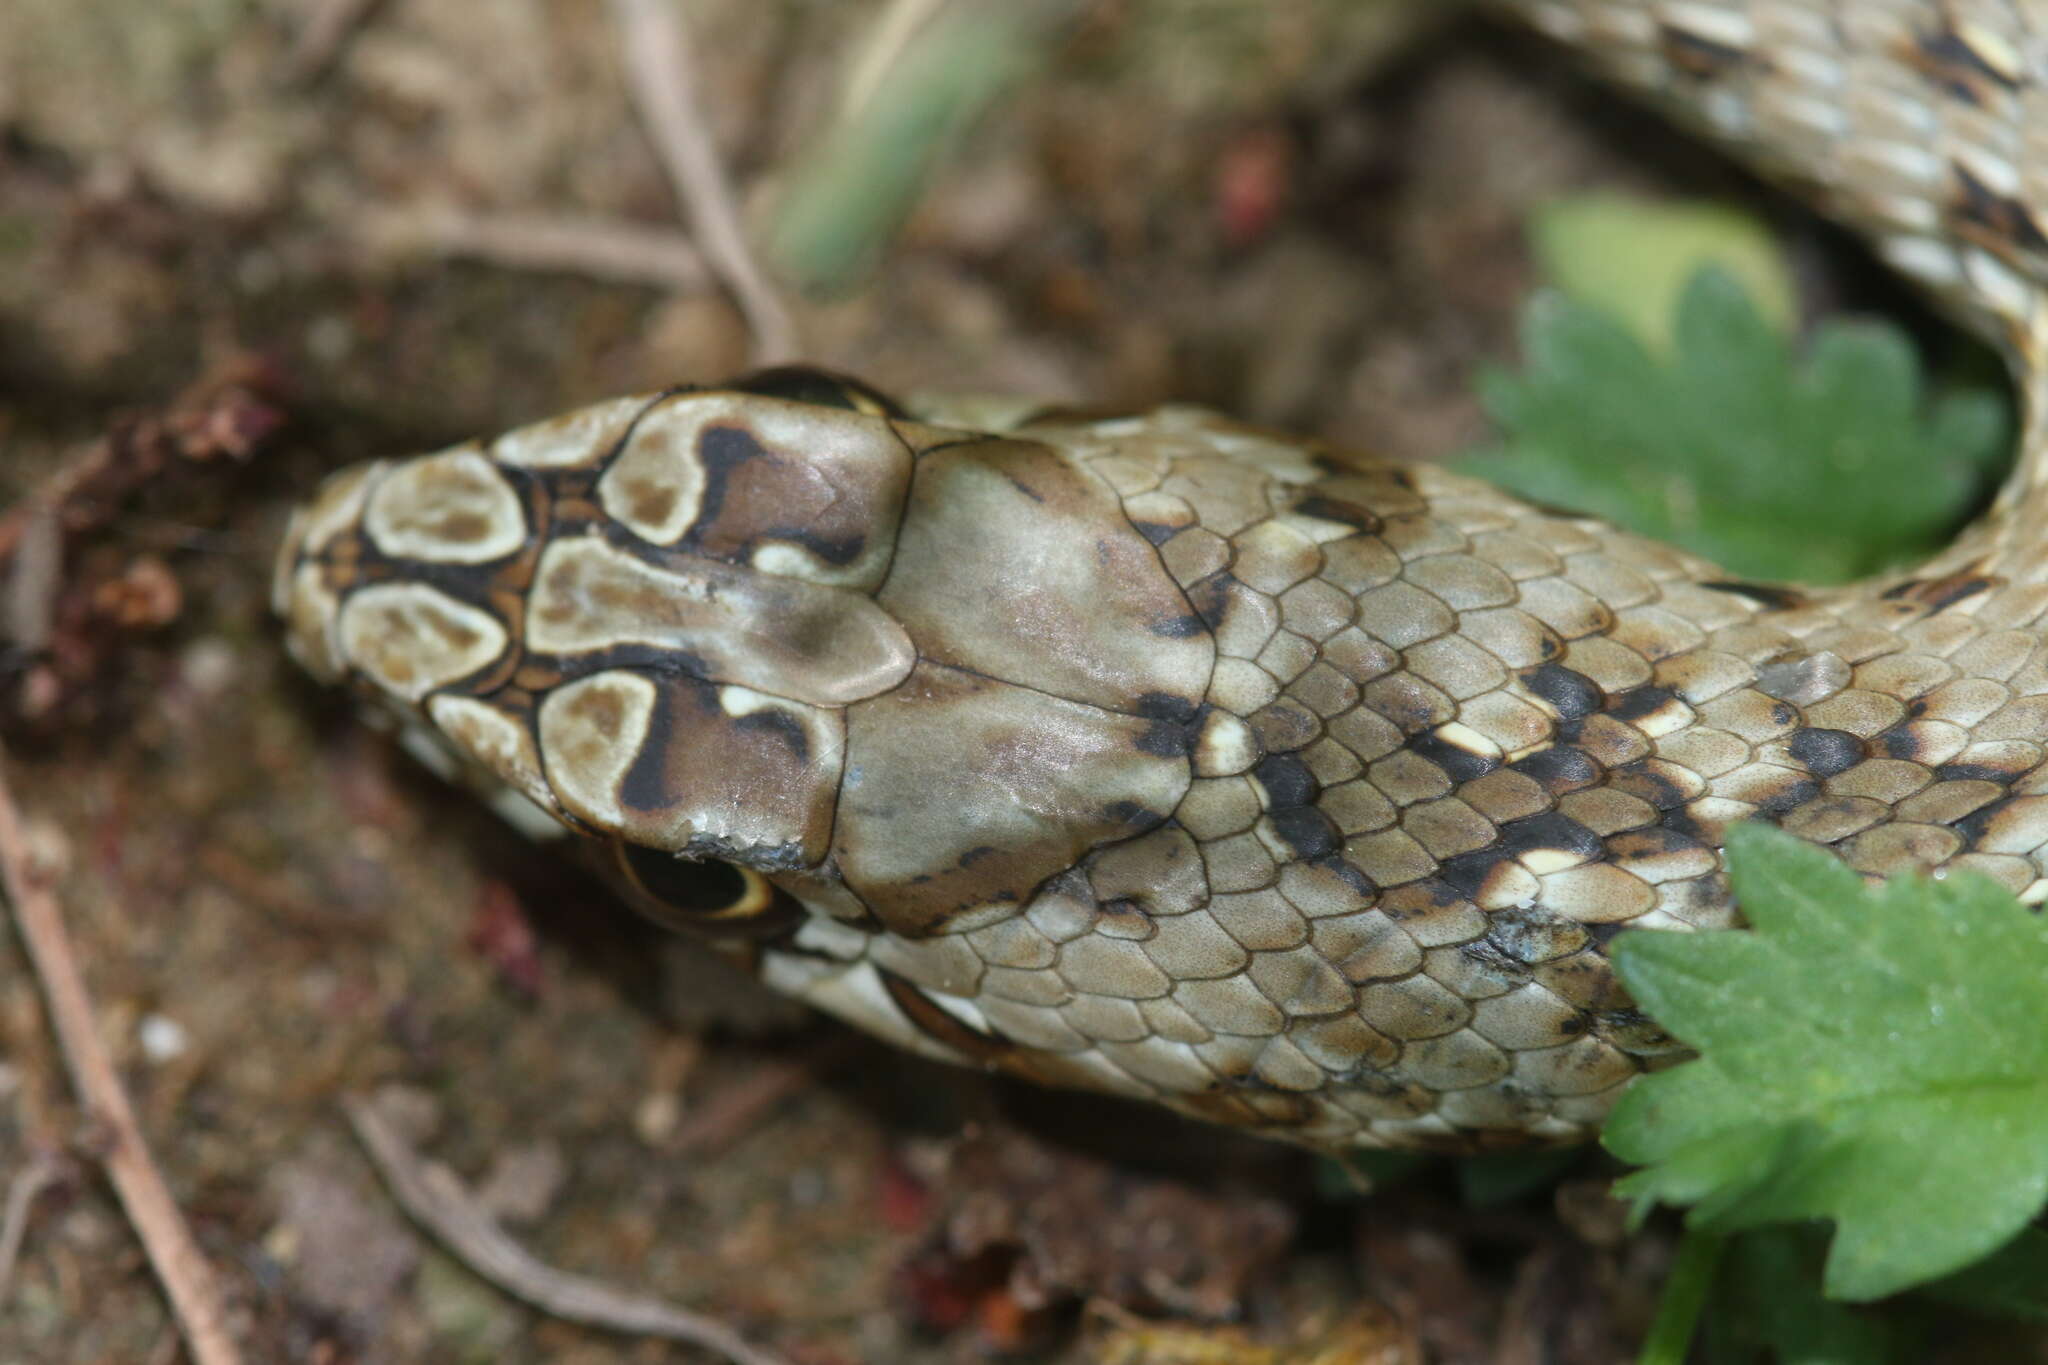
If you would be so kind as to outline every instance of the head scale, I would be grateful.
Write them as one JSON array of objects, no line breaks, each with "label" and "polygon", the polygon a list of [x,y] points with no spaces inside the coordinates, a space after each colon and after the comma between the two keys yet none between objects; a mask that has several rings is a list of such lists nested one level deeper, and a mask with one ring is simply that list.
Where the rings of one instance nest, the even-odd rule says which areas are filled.
[{"label": "head scale", "polygon": [[1214,649],[1103,481],[1046,446],[919,425],[868,389],[811,371],[779,371],[723,388],[614,400],[486,442],[340,473],[295,521],[279,564],[277,596],[295,654],[318,676],[349,679],[411,727],[570,828],[602,839],[637,901],[674,902],[672,859],[712,860],[767,874],[814,909],[920,937],[1018,913],[1034,891],[1094,848],[1162,821],[1189,780],[1184,736],[1204,690]]}]

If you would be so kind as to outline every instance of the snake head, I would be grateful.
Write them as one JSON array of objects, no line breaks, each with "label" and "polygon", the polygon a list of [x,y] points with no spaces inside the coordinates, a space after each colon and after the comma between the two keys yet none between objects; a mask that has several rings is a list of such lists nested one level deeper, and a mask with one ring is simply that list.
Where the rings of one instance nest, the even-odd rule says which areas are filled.
[{"label": "snake head", "polygon": [[636,889],[659,901],[676,859],[711,860],[771,876],[826,913],[922,936],[1016,911],[1035,889],[1093,847],[1163,821],[1188,781],[1192,729],[1214,649],[1107,483],[1045,445],[921,424],[866,387],[811,371],[775,371],[724,387],[613,400],[496,439],[339,473],[294,520],[279,561],[275,595],[294,653],[317,677],[347,681],[400,721],[423,754],[444,756],[572,831],[596,837]]}]

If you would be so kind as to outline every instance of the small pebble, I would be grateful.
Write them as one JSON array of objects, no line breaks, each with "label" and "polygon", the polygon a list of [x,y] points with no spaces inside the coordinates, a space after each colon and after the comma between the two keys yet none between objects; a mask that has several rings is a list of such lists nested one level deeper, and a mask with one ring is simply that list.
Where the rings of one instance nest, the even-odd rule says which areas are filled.
[{"label": "small pebble", "polygon": [[153,1063],[163,1064],[184,1054],[189,1046],[189,1038],[183,1026],[167,1016],[151,1012],[143,1017],[138,1024],[138,1039],[145,1057]]}]

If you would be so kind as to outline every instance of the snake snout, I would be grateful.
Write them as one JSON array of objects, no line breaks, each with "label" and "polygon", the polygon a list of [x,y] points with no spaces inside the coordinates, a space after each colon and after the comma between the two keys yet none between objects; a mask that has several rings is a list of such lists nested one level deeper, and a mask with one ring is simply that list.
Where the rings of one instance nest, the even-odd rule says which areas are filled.
[{"label": "snake snout", "polygon": [[847,706],[896,688],[911,672],[917,653],[905,629],[874,600],[892,557],[914,459],[883,399],[813,372],[778,371],[723,389],[618,399],[497,438],[338,474],[295,519],[280,557],[274,595],[296,657],[323,680],[349,679],[378,704],[575,829],[677,857],[726,861],[772,872],[814,868],[827,857],[845,744]]}]

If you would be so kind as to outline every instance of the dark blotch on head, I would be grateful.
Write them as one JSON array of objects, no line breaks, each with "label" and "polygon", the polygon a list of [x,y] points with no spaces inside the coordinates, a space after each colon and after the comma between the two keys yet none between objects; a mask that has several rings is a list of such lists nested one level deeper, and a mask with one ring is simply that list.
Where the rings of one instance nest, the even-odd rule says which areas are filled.
[{"label": "dark blotch on head", "polygon": [[1150,691],[1139,695],[1136,708],[1138,714],[1147,718],[1171,722],[1182,725],[1194,725],[1201,719],[1204,709],[1200,704],[1178,695],[1156,691]]},{"label": "dark blotch on head", "polygon": [[794,716],[771,707],[728,719],[737,731],[771,735],[785,744],[800,764],[809,764],[808,734]]},{"label": "dark blotch on head", "polygon": [[1605,694],[1598,684],[1578,672],[1557,664],[1546,664],[1521,673],[1521,680],[1530,692],[1546,701],[1564,721],[1580,720],[1598,711],[1605,701]]},{"label": "dark blotch on head", "polygon": [[1157,691],[1142,694],[1137,701],[1136,712],[1151,722],[1137,740],[1137,747],[1143,752],[1162,757],[1183,757],[1193,752],[1205,708],[1185,698]]},{"label": "dark blotch on head", "polygon": [[1221,625],[1233,601],[1233,590],[1239,586],[1238,581],[1226,570],[1220,570],[1192,584],[1186,591],[1188,601],[1203,623],[1212,629]]},{"label": "dark blotch on head", "polygon": [[746,463],[758,459],[776,461],[777,457],[759,443],[751,431],[741,426],[721,424],[704,429],[698,438],[698,457],[705,476],[698,516],[681,543],[692,547],[700,537],[702,530],[717,526],[733,473]]},{"label": "dark blotch on head", "polygon": [[1787,751],[1815,776],[1821,778],[1831,777],[1849,769],[1864,759],[1866,752],[1863,740],[1841,729],[1809,728],[1796,732],[1786,740]]},{"label": "dark blotch on head", "polygon": [[1163,544],[1177,534],[1183,528],[1165,524],[1132,520],[1131,524],[1149,543],[1156,547]]},{"label": "dark blotch on head", "polygon": [[1141,752],[1164,758],[1184,757],[1193,751],[1195,736],[1188,726],[1170,721],[1159,720],[1151,722],[1136,740],[1136,746]]},{"label": "dark blotch on head", "polygon": [[675,701],[678,693],[686,689],[693,694],[699,710],[716,708],[715,689],[709,684],[692,680],[682,689],[656,689],[656,702],[648,718],[647,731],[635,756],[620,783],[619,794],[622,805],[631,810],[656,811],[667,808],[675,798],[667,768],[668,751],[675,727]]},{"label": "dark blotch on head", "polygon": [[1163,817],[1137,803],[1127,800],[1118,800],[1102,808],[1104,817],[1113,823],[1148,827],[1160,823]]},{"label": "dark blotch on head", "polygon": [[1162,638],[1175,639],[1194,638],[1207,633],[1210,627],[1203,617],[1196,615],[1181,615],[1151,620],[1147,624],[1147,631]]}]

